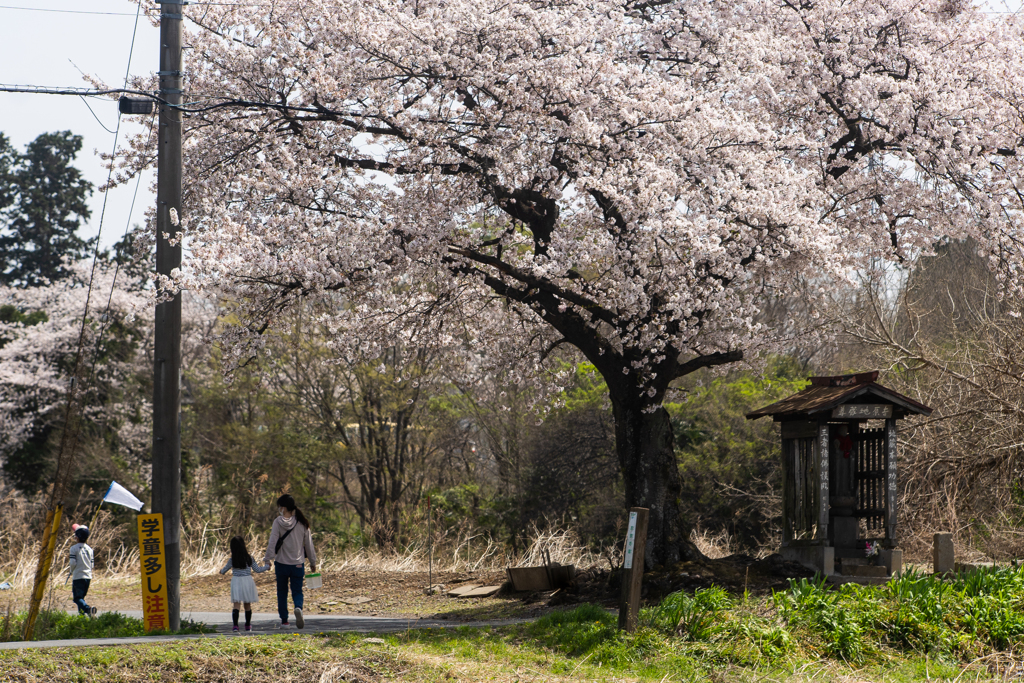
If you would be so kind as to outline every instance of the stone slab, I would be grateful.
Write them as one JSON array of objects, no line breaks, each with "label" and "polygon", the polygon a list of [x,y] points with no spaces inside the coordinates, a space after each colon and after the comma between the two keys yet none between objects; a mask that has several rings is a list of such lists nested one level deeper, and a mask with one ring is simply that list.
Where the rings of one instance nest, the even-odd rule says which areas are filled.
[{"label": "stone slab", "polygon": [[340,602],[350,605],[359,605],[368,603],[372,602],[372,598],[367,597],[363,596],[355,596],[357,597],[345,598],[339,598]]},{"label": "stone slab", "polygon": [[480,584],[471,584],[467,585],[461,586],[448,591],[447,595],[451,597],[462,597],[466,594],[482,587]]},{"label": "stone slab", "polygon": [[889,573],[885,566],[869,565],[857,565],[849,567],[844,567],[844,575],[859,577],[888,577]]},{"label": "stone slab", "polygon": [[500,585],[496,586],[482,586],[464,593],[456,597],[467,598],[477,598],[488,597],[493,595],[500,591],[501,587]]}]

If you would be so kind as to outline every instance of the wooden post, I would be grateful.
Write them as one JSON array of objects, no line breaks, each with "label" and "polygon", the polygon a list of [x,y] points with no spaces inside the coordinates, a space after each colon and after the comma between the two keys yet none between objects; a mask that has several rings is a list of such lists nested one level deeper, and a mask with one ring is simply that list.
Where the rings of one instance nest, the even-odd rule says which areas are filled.
[{"label": "wooden post", "polygon": [[[153,443],[152,458],[152,512],[162,514],[166,568],[167,604],[170,616],[169,629],[176,632],[180,627],[180,534],[181,500],[180,378],[181,370],[181,293],[177,292],[172,299],[156,304],[154,322]],[[157,176],[156,247],[156,269],[158,274],[169,276],[181,266],[182,246],[175,236],[182,229],[170,212],[184,215],[182,203],[182,113],[177,107],[182,103],[182,10],[186,0],[160,0],[160,96]]]},{"label": "wooden post", "polygon": [[618,625],[619,629],[631,632],[636,630],[645,560],[645,551],[649,513],[647,508],[630,508],[627,535],[625,543],[621,598]]}]

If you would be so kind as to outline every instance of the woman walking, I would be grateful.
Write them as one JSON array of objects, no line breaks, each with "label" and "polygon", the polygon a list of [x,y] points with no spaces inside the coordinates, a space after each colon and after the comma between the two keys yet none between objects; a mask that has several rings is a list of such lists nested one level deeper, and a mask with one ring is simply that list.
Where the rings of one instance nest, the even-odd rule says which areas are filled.
[{"label": "woman walking", "polygon": [[309,521],[297,507],[292,496],[284,494],[277,501],[279,515],[274,521],[269,539],[265,558],[267,562],[274,561],[277,588],[278,610],[281,621],[281,629],[288,626],[287,598],[289,585],[291,587],[296,627],[302,629],[304,625],[302,609],[303,605],[303,585],[305,559],[309,559],[311,572],[316,572],[317,557],[313,548]]}]

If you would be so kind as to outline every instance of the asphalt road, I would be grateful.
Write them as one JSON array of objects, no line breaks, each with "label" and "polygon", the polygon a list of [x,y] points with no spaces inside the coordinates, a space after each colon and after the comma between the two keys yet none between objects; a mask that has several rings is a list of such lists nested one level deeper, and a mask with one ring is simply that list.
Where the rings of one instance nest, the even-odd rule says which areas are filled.
[{"label": "asphalt road", "polygon": [[[249,632],[241,631],[236,635],[232,630],[231,612],[220,612],[200,612],[182,613],[180,618],[203,622],[217,631],[212,634],[177,636],[160,636],[129,638],[103,638],[0,643],[0,650],[8,650],[55,647],[110,646],[130,644],[205,638],[237,637],[289,633],[349,632],[366,633],[392,633],[411,629],[430,628],[452,628],[462,626],[481,627],[506,625],[528,621],[522,619],[463,622],[433,619],[346,616],[342,615],[310,615],[305,617],[305,628],[300,630],[294,626],[294,616],[290,617],[290,627],[279,628],[279,616],[275,613],[254,613],[252,620],[253,631]],[[123,611],[124,615],[142,619],[142,611]],[[240,627],[244,629],[244,612],[240,617]]]}]

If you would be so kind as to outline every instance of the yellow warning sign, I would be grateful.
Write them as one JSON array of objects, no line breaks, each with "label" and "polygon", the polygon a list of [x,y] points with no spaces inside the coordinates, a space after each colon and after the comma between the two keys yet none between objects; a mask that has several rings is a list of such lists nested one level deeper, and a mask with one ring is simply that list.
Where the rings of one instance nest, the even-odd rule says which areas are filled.
[{"label": "yellow warning sign", "polygon": [[143,618],[145,631],[169,630],[169,612],[167,596],[165,550],[164,545],[165,539],[162,513],[138,515],[139,544],[142,584]]}]

